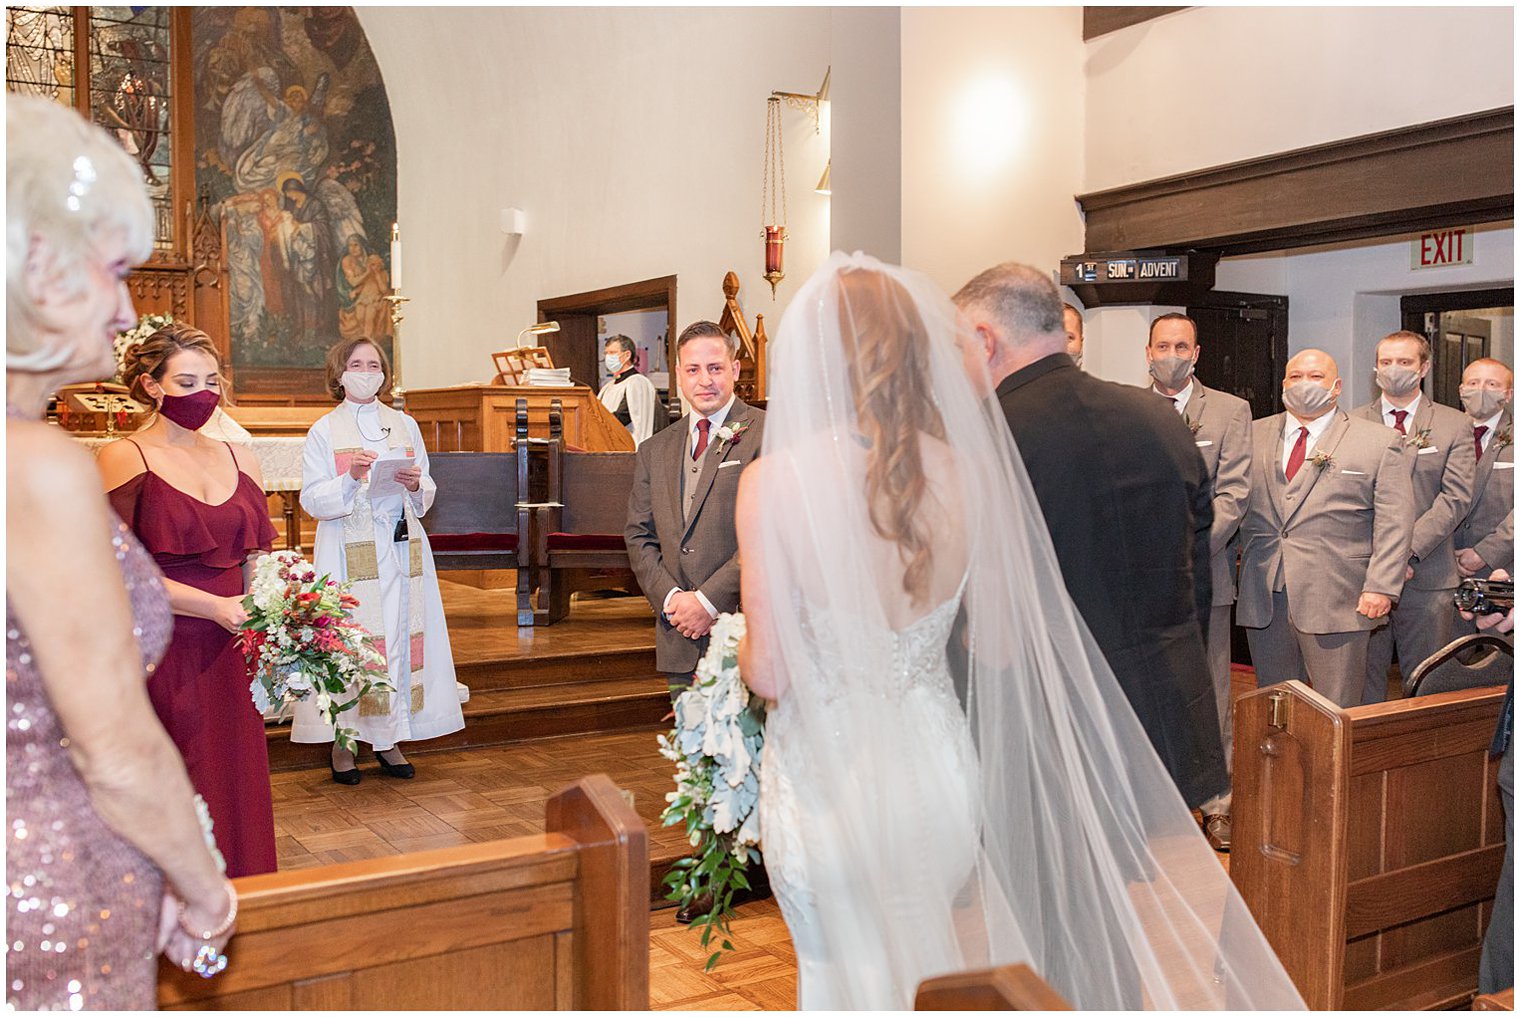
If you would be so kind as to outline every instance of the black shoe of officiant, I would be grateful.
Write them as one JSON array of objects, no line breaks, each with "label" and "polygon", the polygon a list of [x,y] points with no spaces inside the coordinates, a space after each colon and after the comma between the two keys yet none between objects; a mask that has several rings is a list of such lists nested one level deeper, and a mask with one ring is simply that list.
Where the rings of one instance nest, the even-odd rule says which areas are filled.
[{"label": "black shoe of officiant", "polygon": [[330,763],[331,778],[337,784],[350,786],[359,784],[362,779],[362,773],[356,768],[340,771]]},{"label": "black shoe of officiant", "polygon": [[393,778],[411,780],[415,775],[415,767],[409,762],[398,764],[389,763],[378,751],[376,757],[382,771],[385,775]]}]

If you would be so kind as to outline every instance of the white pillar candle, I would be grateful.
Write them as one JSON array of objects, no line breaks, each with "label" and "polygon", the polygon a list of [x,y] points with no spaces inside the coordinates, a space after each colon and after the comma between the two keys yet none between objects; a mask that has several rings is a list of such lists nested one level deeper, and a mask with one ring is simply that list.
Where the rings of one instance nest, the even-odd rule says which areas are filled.
[{"label": "white pillar candle", "polygon": [[398,224],[393,224],[393,230],[390,248],[390,282],[393,290],[400,290],[402,286],[402,250]]}]

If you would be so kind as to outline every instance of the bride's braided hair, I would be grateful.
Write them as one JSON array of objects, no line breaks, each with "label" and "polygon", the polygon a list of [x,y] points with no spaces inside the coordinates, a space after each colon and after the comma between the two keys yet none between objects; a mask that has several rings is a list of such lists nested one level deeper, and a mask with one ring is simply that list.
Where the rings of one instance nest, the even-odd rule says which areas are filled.
[{"label": "bride's braided hair", "polygon": [[922,510],[928,488],[922,457],[921,436],[945,439],[945,427],[930,392],[929,336],[911,298],[898,282],[882,273],[854,270],[841,275],[840,322],[848,359],[858,426],[869,446],[866,479],[867,506],[873,529],[884,539],[895,542],[906,568],[902,585],[915,604],[927,600],[933,565],[931,514]]}]

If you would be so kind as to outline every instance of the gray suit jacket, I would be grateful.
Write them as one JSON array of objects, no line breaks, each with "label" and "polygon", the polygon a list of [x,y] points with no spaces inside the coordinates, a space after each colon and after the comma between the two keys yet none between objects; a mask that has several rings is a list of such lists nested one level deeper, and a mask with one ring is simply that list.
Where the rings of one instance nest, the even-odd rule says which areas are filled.
[{"label": "gray suit jacket", "polygon": [[707,645],[706,638],[694,641],[682,636],[660,612],[670,590],[700,591],[719,612],[733,612],[739,608],[740,585],[735,524],[735,505],[740,472],[759,454],[763,435],[764,412],[736,398],[724,425],[749,425],[731,444],[711,439],[696,484],[690,519],[683,515],[682,473],[689,456],[687,418],[649,437],[637,450],[637,469],[629,503],[625,540],[634,573],[657,614],[657,667],[668,674],[693,672]]},{"label": "gray suit jacket", "polygon": [[[1513,435],[1513,415],[1507,409],[1503,415],[1498,432],[1490,441],[1477,465],[1472,506],[1468,515],[1456,531],[1454,545],[1457,549],[1473,548],[1490,568],[1501,568],[1513,572],[1514,561],[1513,502],[1514,498]],[[1466,418],[1467,440],[1471,444],[1471,420]]]},{"label": "gray suit jacket", "polygon": [[[1243,549],[1236,619],[1243,627],[1264,628],[1273,620],[1273,593],[1281,581],[1288,594],[1292,623],[1302,632],[1318,634],[1370,630],[1385,623],[1356,613],[1359,596],[1363,591],[1397,597],[1402,590],[1414,519],[1408,448],[1395,432],[1336,409],[1334,420],[1291,483],[1284,479],[1282,446],[1286,413],[1253,422],[1252,482],[1247,512],[1239,533]],[[1323,454],[1331,459],[1324,466],[1312,461]]]},{"label": "gray suit jacket", "polygon": [[1213,520],[1210,535],[1212,586],[1212,605],[1229,605],[1235,601],[1237,572],[1236,564],[1237,550],[1232,541],[1245,514],[1250,490],[1250,471],[1252,451],[1250,406],[1246,401],[1230,394],[1208,388],[1195,378],[1192,391],[1183,415],[1193,433],[1195,443],[1204,461],[1212,488]]},{"label": "gray suit jacket", "polygon": [[[1454,531],[1471,510],[1475,467],[1471,423],[1463,412],[1435,403],[1425,396],[1412,423],[1406,420],[1407,442],[1413,461],[1412,494],[1415,517],[1411,545],[1414,573],[1407,583],[1410,589],[1429,590],[1455,589],[1459,580],[1453,542]],[[1381,415],[1381,398],[1358,408],[1353,415],[1388,426]]]}]

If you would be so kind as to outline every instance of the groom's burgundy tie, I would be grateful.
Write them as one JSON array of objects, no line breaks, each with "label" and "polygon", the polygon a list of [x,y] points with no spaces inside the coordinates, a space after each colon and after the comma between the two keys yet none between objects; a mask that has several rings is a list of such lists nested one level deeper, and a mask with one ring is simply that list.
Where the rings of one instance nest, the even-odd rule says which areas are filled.
[{"label": "groom's burgundy tie", "polygon": [[1308,431],[1306,427],[1300,427],[1297,440],[1290,452],[1285,471],[1286,479],[1291,482],[1303,464],[1305,459]]},{"label": "groom's burgundy tie", "polygon": [[698,439],[692,454],[693,461],[701,458],[708,446],[708,437],[711,424],[710,419],[704,418],[697,422]]}]

